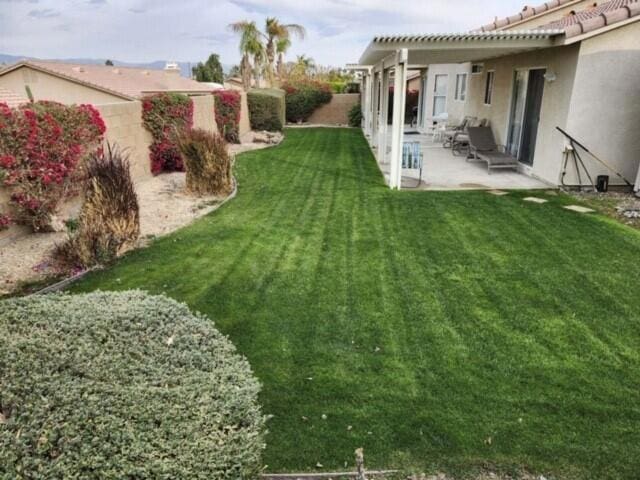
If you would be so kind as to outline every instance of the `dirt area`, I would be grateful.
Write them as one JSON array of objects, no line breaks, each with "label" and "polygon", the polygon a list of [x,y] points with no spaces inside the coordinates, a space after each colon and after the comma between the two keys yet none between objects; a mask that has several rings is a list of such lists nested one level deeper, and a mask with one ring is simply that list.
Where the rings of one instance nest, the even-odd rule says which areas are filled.
[{"label": "dirt area", "polygon": [[[150,238],[165,235],[186,225],[217,208],[224,199],[213,197],[194,197],[185,192],[185,174],[181,172],[173,172],[152,177],[136,184],[136,188],[140,209],[140,221],[141,233],[138,247],[143,246]],[[40,282],[49,277],[60,275],[52,267],[47,258],[56,245],[63,242],[68,234],[64,232],[30,234],[26,232],[0,240],[0,295],[8,294],[17,289],[24,283]],[[282,135],[263,132],[252,132],[248,138],[244,138],[244,143],[228,146],[232,154],[269,147],[282,141]]]},{"label": "dirt area", "polygon": [[573,192],[569,194],[595,209],[627,225],[640,229],[640,199],[631,192],[622,192],[610,191],[605,193],[593,192]]}]

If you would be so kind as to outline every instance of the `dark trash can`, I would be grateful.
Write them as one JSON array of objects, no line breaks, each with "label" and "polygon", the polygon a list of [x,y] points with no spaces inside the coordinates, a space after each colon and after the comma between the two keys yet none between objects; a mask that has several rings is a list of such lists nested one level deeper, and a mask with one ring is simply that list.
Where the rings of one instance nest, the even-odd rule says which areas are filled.
[{"label": "dark trash can", "polygon": [[609,176],[607,175],[601,175],[597,176],[596,186],[596,190],[599,192],[606,192],[608,191],[609,181]]}]

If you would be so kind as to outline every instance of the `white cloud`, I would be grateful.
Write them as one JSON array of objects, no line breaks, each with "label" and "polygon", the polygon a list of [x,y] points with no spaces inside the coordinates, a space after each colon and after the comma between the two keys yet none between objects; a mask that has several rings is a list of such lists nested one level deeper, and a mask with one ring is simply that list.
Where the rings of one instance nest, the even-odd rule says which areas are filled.
[{"label": "white cloud", "polygon": [[202,60],[212,51],[220,54],[224,63],[230,64],[238,62],[237,39],[226,29],[229,23],[242,19],[256,20],[260,25],[266,16],[275,16],[288,23],[299,23],[307,26],[308,36],[304,41],[295,41],[290,56],[303,53],[314,58],[320,64],[340,65],[357,60],[371,38],[382,33],[419,33],[466,30],[486,23],[495,17],[512,14],[519,9],[523,0],[352,0],[172,0],[160,2],[150,0],[0,0],[0,52],[48,58],[86,57],[111,58],[127,61],[149,61],[159,59]]}]

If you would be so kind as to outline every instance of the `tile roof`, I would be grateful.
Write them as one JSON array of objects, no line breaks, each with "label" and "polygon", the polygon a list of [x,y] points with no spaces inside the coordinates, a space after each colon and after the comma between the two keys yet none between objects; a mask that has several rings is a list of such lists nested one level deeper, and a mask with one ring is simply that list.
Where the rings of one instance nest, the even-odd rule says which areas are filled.
[{"label": "tile roof", "polygon": [[149,93],[172,91],[186,93],[208,93],[212,91],[211,86],[201,84],[193,80],[182,77],[178,72],[128,67],[120,67],[86,64],[75,64],[52,61],[32,60],[26,60],[11,66],[0,72],[0,75],[7,72],[23,66],[27,66],[116,95],[128,99],[134,99],[139,98]]},{"label": "tile roof", "polygon": [[640,15],[640,2],[637,0],[610,0],[610,1],[579,11],[574,12],[558,20],[549,23],[543,26],[543,28],[560,28],[565,30],[565,34],[568,38],[593,31],[618,22]]},{"label": "tile roof", "polygon": [[[610,0],[605,2],[595,2],[587,8],[580,10],[574,11],[560,19],[536,27],[536,29],[547,30],[563,30],[567,38],[594,31],[609,25],[640,15],[640,0]],[[507,27],[523,20],[528,19],[552,9],[569,4],[575,0],[553,0],[534,8],[527,8],[516,15],[502,19],[482,27],[477,31],[490,32]]]},{"label": "tile roof", "polygon": [[13,108],[25,103],[29,101],[27,98],[20,95],[10,90],[0,87],[0,103],[4,103]]},{"label": "tile roof", "polygon": [[510,25],[521,21],[530,19],[534,17],[542,14],[548,11],[576,1],[577,0],[551,0],[535,7],[531,7],[525,6],[522,11],[514,15],[500,19],[497,19],[491,23],[483,26],[478,29],[480,31],[491,31],[506,27]]}]

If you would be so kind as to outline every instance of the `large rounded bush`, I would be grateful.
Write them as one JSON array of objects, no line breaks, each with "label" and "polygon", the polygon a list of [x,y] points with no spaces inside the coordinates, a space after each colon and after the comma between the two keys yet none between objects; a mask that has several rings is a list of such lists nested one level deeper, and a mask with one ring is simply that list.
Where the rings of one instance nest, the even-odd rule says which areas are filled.
[{"label": "large rounded bush", "polygon": [[265,419],[257,402],[259,387],[246,360],[237,353],[233,345],[205,317],[191,314],[186,306],[166,298],[134,292],[38,296],[0,302],[0,409],[0,479],[222,479],[253,478],[260,466]]}]

